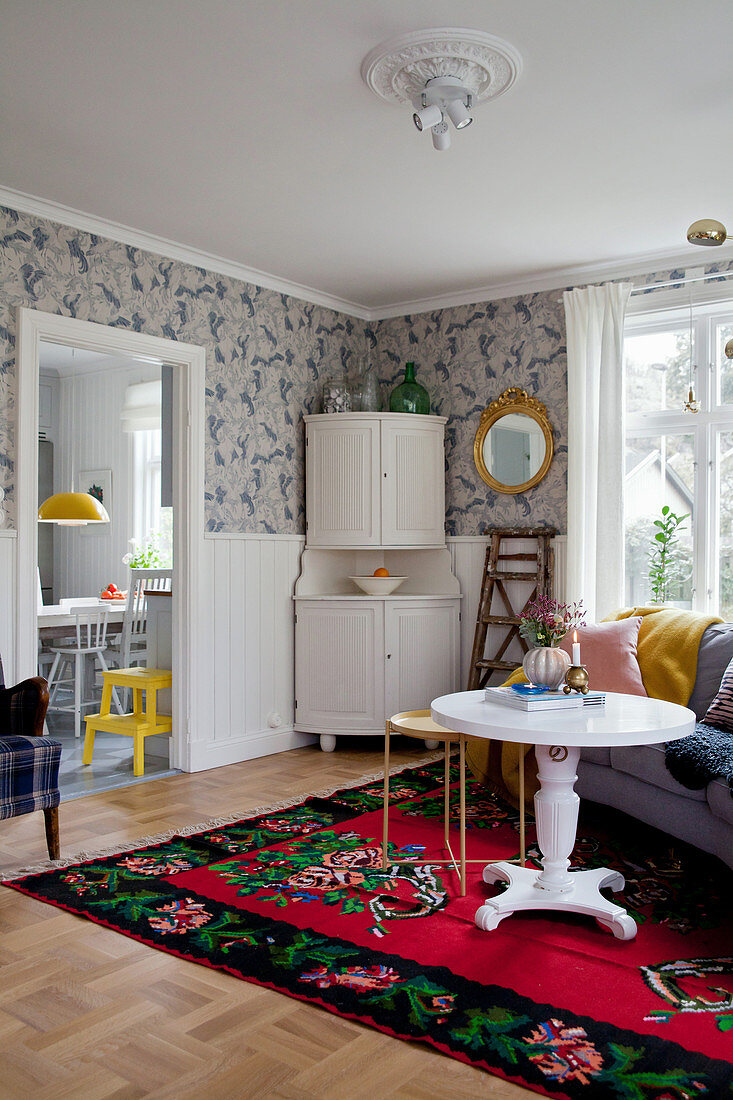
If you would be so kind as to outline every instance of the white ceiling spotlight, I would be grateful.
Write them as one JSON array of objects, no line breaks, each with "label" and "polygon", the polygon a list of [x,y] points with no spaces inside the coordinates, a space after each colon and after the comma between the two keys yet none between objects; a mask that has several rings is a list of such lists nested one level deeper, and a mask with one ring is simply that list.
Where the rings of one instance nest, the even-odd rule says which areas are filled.
[{"label": "white ceiling spotlight", "polygon": [[466,129],[473,120],[473,109],[477,104],[499,96],[511,87],[521,72],[521,57],[511,45],[485,32],[460,28],[433,28],[392,38],[379,45],[364,58],[361,69],[363,79],[373,92],[389,102],[399,105],[409,103],[414,108],[413,121],[418,131],[431,130],[434,148],[445,151],[450,145],[450,132],[446,119],[458,130]]},{"label": "white ceiling spotlight", "polygon": [[463,129],[473,121],[470,111],[473,100],[473,94],[455,77],[446,76],[431,78],[427,83],[420,97],[420,107],[413,115],[414,124],[419,131],[431,127],[433,134],[433,144],[436,149],[447,149],[450,144],[450,134],[445,119],[446,114],[457,129]]}]

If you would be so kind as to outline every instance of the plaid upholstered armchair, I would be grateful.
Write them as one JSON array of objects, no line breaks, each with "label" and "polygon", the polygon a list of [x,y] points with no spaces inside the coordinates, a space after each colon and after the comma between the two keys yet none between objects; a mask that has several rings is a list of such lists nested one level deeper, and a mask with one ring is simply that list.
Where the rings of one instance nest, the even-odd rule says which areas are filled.
[{"label": "plaid upholstered armchair", "polygon": [[49,699],[47,682],[39,677],[29,678],[12,687],[5,687],[1,659],[0,661],[0,820],[39,810],[44,810],[47,844],[50,858],[59,859],[59,840],[58,807],[60,799],[58,781],[61,743],[44,735],[44,721]]}]

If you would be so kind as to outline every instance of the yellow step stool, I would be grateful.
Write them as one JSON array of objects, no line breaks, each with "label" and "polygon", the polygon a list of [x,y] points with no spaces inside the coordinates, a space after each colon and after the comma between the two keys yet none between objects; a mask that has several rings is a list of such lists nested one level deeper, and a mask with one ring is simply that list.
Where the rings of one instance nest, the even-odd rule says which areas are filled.
[{"label": "yellow step stool", "polygon": [[[133,738],[133,775],[138,776],[144,775],[144,739],[149,736],[170,733],[172,728],[171,715],[157,715],[157,691],[172,687],[172,674],[170,670],[139,667],[122,668],[103,672],[103,688],[100,713],[85,716],[86,730],[83,757],[83,765],[92,764],[95,735],[96,731],[110,732]],[[113,687],[130,687],[133,692],[133,713],[118,715],[110,714]]]}]

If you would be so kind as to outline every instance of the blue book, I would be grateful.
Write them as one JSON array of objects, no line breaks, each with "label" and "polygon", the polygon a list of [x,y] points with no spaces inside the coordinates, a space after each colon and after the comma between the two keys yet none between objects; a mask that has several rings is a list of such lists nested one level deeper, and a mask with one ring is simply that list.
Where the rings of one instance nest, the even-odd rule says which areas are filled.
[{"label": "blue book", "polygon": [[566,694],[561,690],[557,691],[543,690],[539,693],[513,690],[513,685],[503,687],[485,687],[485,699],[489,702],[500,703],[509,707],[527,712],[534,712],[548,710],[581,709],[588,706],[602,706],[605,702],[605,692],[591,691],[585,696],[574,692]]}]

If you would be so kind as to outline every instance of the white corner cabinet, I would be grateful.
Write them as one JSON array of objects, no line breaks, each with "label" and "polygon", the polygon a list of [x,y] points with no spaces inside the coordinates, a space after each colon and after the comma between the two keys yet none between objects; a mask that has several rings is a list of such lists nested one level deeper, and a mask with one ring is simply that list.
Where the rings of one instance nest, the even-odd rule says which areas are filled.
[{"label": "white corner cabinet", "polygon": [[[349,413],[306,416],[306,545],[295,590],[296,730],[319,735],[322,750],[333,751],[337,737],[384,734],[385,719],[398,711],[427,708],[433,698],[459,689],[460,591],[444,541],[444,418],[390,413]],[[359,591],[349,577],[372,574],[380,566],[407,578],[392,596],[370,597]]]},{"label": "white corner cabinet", "polygon": [[345,413],[306,416],[306,540],[309,547],[445,547],[445,499],[444,434],[445,418],[426,415],[387,413]]}]

